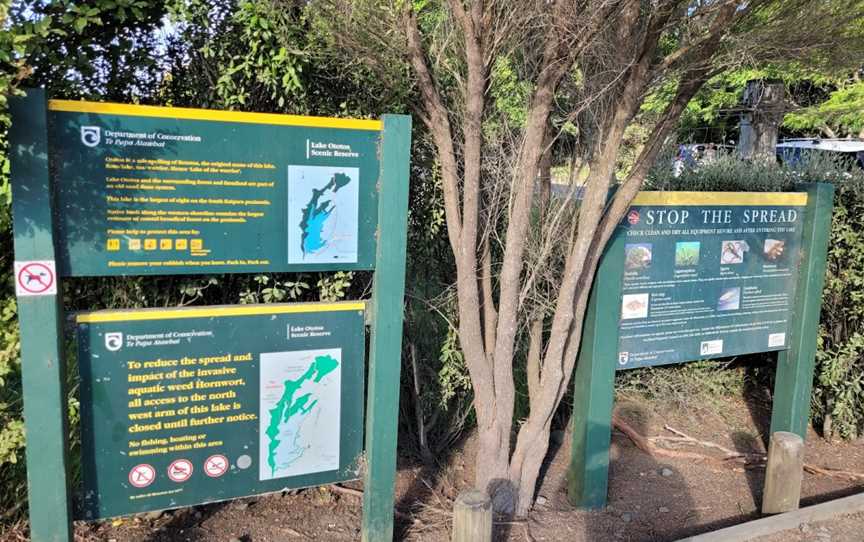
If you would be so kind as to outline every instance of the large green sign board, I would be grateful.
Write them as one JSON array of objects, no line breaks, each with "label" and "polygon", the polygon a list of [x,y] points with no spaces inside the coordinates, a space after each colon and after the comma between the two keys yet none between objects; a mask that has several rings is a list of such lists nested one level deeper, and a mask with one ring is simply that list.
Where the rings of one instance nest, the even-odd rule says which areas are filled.
[{"label": "large green sign board", "polygon": [[623,369],[786,349],[801,256],[801,241],[807,193],[730,193],[644,192],[637,197],[616,233],[623,239],[623,262],[618,368]]},{"label": "large green sign board", "polygon": [[10,158],[13,205],[16,295],[20,327],[31,540],[35,542],[71,542],[73,513],[65,361],[64,276],[156,275],[361,270],[374,270],[369,312],[365,302],[114,310],[83,313],[77,316],[83,468],[83,520],[177,507],[363,477],[362,540],[392,541],[411,132],[410,117],[386,114],[381,120],[357,120],[51,100],[40,89],[29,89],[26,96],[11,98]]},{"label": "large green sign board", "polygon": [[362,303],[215,307],[138,311],[101,311],[77,316],[81,378],[82,444],[85,518],[92,519],[176,507],[357,478],[362,442],[365,333]]},{"label": "large green sign board", "polygon": [[798,193],[641,192],[636,196],[600,259],[586,315],[574,378],[573,435],[567,493],[572,503],[587,508],[604,507],[607,498],[609,455],[616,370],[777,350],[771,432],[788,431],[804,437],[807,432],[822,293],[833,202],[833,187],[827,183],[800,184]]},{"label": "large green sign board", "polygon": [[82,276],[320,270],[331,269],[371,269],[374,263],[379,165],[377,150],[381,121],[347,120],[67,101],[50,101],[50,141],[54,166],[59,272],[66,276]]}]

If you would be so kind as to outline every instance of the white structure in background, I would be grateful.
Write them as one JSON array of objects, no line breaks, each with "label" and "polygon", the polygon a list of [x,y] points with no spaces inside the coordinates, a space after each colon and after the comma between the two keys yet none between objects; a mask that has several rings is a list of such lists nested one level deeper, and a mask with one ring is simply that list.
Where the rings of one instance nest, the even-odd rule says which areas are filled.
[{"label": "white structure in background", "polygon": [[811,139],[788,139],[780,141],[776,146],[776,152],[779,159],[785,163],[793,164],[802,158],[802,152],[809,151],[820,151],[845,154],[854,159],[859,167],[864,168],[864,140],[858,139]]}]

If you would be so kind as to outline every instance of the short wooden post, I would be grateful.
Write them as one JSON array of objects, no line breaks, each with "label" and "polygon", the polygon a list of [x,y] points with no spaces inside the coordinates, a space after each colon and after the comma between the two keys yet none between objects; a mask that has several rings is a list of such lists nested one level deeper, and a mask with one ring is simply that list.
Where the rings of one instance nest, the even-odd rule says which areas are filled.
[{"label": "short wooden post", "polygon": [[769,447],[762,507],[763,514],[771,514],[787,512],[799,508],[800,495],[804,461],[804,441],[801,436],[790,432],[779,431],[772,434]]},{"label": "short wooden post", "polygon": [[454,503],[453,518],[453,542],[492,542],[492,515],[491,498],[484,492],[476,489],[463,491],[459,495]]}]

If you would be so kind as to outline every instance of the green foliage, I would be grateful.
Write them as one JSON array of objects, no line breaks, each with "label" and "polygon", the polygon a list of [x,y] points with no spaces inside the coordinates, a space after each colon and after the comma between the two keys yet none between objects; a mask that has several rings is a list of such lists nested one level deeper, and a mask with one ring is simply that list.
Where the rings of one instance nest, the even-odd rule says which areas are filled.
[{"label": "green foliage", "polygon": [[323,276],[318,280],[317,284],[320,300],[329,302],[338,301],[345,298],[349,288],[350,288],[354,274],[353,272],[338,271],[330,275]]},{"label": "green foliage", "polygon": [[823,301],[814,403],[816,418],[822,420],[827,437],[834,433],[846,438],[854,438],[864,433],[864,387],[861,382],[864,377],[864,178],[859,177],[836,185],[835,204]]},{"label": "green foliage", "polygon": [[824,101],[803,109],[789,113],[784,119],[784,127],[794,131],[810,134],[831,134],[839,136],[864,134],[864,82],[856,79],[839,83]]},{"label": "green foliage", "polygon": [[748,377],[744,365],[734,360],[730,362],[699,361],[678,365],[637,369],[616,373],[616,393],[623,395],[634,395],[667,402],[683,410],[704,407],[706,399],[740,396],[744,390],[745,381]]},{"label": "green foliage", "polygon": [[[788,93],[787,104],[789,110],[783,119],[782,130],[790,136],[813,137],[817,136],[834,137],[856,136],[864,132],[864,83],[860,79],[860,72],[851,78],[849,72],[819,72],[793,64],[758,67],[748,67],[724,72],[710,79],[688,104],[679,124],[678,141],[709,142],[727,142],[738,138],[738,117],[745,88],[749,80],[777,80],[783,82]],[[658,115],[668,104],[676,87],[675,81],[665,81],[645,101],[642,107],[643,114]]]},{"label": "green foliage", "polygon": [[448,409],[450,400],[459,395],[469,392],[471,388],[471,382],[459,343],[457,330],[451,327],[447,331],[445,339],[441,346],[439,360],[441,364],[438,373],[438,383],[440,390],[439,408]]},{"label": "green foliage", "polygon": [[[242,0],[234,2],[214,2],[195,0],[186,2],[180,1],[172,3],[172,21],[178,25],[178,34],[185,41],[192,44],[192,52],[200,56],[201,67],[206,67],[208,78],[216,74],[208,100],[228,108],[256,106],[263,102],[281,109],[304,87],[301,76],[308,59],[302,9],[253,0]],[[200,86],[189,90],[196,92],[202,90]]]},{"label": "green foliage", "polygon": [[512,128],[524,128],[526,120],[527,108],[532,89],[530,82],[521,79],[514,68],[512,59],[507,56],[499,56],[492,68],[491,75],[490,93],[498,110],[510,124]]}]

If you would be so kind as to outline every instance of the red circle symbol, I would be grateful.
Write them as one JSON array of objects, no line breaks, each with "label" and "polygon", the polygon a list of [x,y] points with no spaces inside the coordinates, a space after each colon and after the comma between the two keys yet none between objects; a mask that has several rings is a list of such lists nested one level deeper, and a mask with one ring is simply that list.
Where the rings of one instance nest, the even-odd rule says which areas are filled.
[{"label": "red circle symbol", "polygon": [[129,473],[128,478],[130,484],[137,488],[143,488],[148,486],[155,480],[156,474],[155,468],[148,464],[139,464],[132,468]]},{"label": "red circle symbol", "polygon": [[638,224],[640,220],[640,216],[639,212],[635,210],[632,210],[628,213],[627,218],[628,222],[632,225]]},{"label": "red circle symbol", "polygon": [[229,462],[226,456],[219,454],[210,456],[205,462],[204,469],[206,475],[213,478],[217,478],[223,475],[228,470]]},{"label": "red circle symbol", "polygon": [[191,477],[193,470],[193,465],[188,459],[179,459],[172,462],[169,466],[167,471],[169,479],[178,483],[184,482]]},{"label": "red circle symbol", "polygon": [[54,283],[54,272],[47,266],[41,263],[35,262],[22,266],[19,272],[17,278],[19,286],[25,291],[32,294],[39,294],[48,291]]}]

